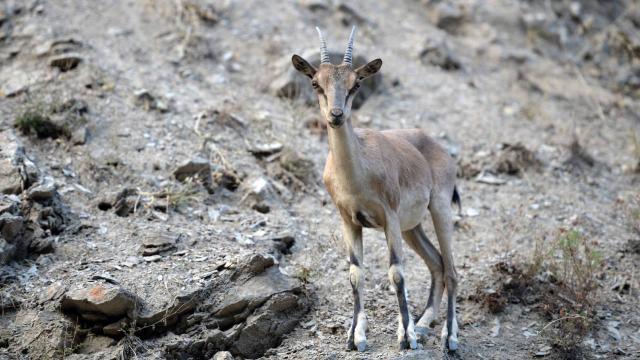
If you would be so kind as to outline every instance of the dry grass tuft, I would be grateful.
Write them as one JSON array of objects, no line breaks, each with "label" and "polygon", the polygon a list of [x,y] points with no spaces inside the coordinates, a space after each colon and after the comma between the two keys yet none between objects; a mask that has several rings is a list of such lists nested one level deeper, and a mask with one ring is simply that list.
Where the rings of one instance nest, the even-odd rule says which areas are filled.
[{"label": "dry grass tuft", "polygon": [[499,286],[493,290],[487,291],[479,287],[472,299],[481,303],[492,313],[500,313],[511,303],[518,303],[530,306],[548,322],[539,332],[556,350],[557,355],[561,358],[579,358],[582,354],[582,342],[596,324],[596,312],[595,308],[599,295],[597,276],[602,270],[603,261],[601,255],[581,232],[575,229],[559,229],[549,244],[544,236],[538,240],[531,258],[522,262],[512,260],[497,263],[494,268],[499,277]]}]

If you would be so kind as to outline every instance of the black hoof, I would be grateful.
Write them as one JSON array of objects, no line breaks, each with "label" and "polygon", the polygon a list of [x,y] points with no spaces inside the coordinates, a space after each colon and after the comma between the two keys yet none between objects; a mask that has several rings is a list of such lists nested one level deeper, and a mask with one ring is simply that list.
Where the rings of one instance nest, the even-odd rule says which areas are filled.
[{"label": "black hoof", "polygon": [[409,342],[405,339],[401,341],[400,340],[399,347],[400,350],[404,350],[409,349]]},{"label": "black hoof", "polygon": [[346,350],[348,351],[352,351],[356,349],[355,345],[353,341],[354,340],[349,340],[351,341],[347,341],[346,346]]}]

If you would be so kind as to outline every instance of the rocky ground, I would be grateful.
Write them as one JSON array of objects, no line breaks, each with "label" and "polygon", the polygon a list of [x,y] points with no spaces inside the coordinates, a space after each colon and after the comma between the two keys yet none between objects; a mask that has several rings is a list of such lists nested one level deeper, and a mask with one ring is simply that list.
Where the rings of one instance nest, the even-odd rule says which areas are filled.
[{"label": "rocky ground", "polygon": [[[419,359],[436,357],[473,359],[556,358],[637,358],[640,354],[639,278],[640,250],[640,8],[638,1],[537,1],[495,0],[355,2],[309,0],[278,2],[195,0],[121,0],[104,2],[69,0],[4,0],[0,10],[0,358],[17,359],[210,359],[252,358],[289,359]],[[386,275],[386,246],[380,232],[365,232],[366,306],[369,318],[369,346],[365,354],[344,351],[352,301],[337,214],[320,180],[327,151],[326,131],[306,79],[292,71],[289,59],[294,52],[319,62],[315,25],[325,30],[332,56],[339,58],[351,26],[357,24],[356,64],[378,57],[385,61],[380,74],[363,86],[352,121],[358,126],[378,129],[420,127],[432,135],[458,159],[462,208],[456,219],[455,257],[461,281],[458,295],[461,348],[456,354],[443,353],[439,341],[440,322],[415,351],[398,351],[395,342],[397,305]],[[414,253],[408,253],[405,267],[412,311],[416,316],[426,304],[429,272]]]}]

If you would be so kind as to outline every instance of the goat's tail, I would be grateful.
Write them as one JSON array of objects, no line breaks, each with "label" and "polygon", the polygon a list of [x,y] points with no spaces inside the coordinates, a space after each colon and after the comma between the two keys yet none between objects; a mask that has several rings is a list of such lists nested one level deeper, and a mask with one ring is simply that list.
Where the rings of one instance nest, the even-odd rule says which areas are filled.
[{"label": "goat's tail", "polygon": [[456,186],[454,186],[454,188],[452,198],[452,203],[457,204],[458,208],[458,213],[461,214],[461,201],[459,193]]}]

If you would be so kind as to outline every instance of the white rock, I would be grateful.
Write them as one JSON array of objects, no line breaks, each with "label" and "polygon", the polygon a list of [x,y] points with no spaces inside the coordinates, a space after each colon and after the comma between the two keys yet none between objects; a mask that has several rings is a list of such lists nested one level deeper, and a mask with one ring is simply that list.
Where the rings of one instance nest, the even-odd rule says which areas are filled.
[{"label": "white rock", "polygon": [[477,209],[473,208],[467,208],[466,211],[466,215],[469,217],[475,217],[479,215],[479,211]]},{"label": "white rock", "polygon": [[234,358],[232,354],[230,352],[226,351],[219,351],[213,356],[213,360],[233,360]]}]

